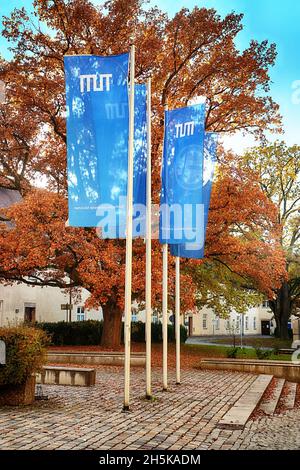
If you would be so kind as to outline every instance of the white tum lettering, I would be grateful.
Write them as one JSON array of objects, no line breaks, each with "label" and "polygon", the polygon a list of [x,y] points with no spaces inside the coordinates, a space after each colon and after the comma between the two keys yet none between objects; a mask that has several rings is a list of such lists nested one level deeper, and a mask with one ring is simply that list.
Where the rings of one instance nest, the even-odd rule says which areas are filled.
[{"label": "white tum lettering", "polygon": [[129,106],[125,103],[108,103],[105,105],[106,111],[107,119],[121,119],[125,117],[127,108]]},{"label": "white tum lettering", "polygon": [[91,90],[96,92],[101,91],[99,92],[106,91],[110,91],[110,87],[111,83],[110,79],[112,78],[112,74],[84,74],[86,75],[81,75],[79,76],[80,80],[80,90],[83,94],[84,91],[88,92],[92,91]]},{"label": "white tum lettering", "polygon": [[181,138],[187,136],[192,136],[194,133],[195,123],[192,121],[181,124],[177,124],[175,125],[176,131],[176,138]]}]

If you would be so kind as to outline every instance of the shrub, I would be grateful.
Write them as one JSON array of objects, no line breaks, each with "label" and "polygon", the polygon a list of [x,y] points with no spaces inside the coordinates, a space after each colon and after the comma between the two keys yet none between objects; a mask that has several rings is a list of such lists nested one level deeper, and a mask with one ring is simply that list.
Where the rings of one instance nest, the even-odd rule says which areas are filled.
[{"label": "shrub", "polygon": [[[132,342],[145,342],[145,323],[141,322],[133,322],[132,325]],[[152,343],[158,343],[162,342],[162,323],[152,323]],[[175,330],[174,325],[168,324],[168,342],[175,342]],[[187,336],[187,329],[181,325],[180,328],[180,339],[181,343],[185,343]]]},{"label": "shrub", "polygon": [[267,359],[272,355],[273,351],[271,350],[264,350],[259,347],[256,347],[255,350],[257,358],[261,360]]},{"label": "shrub", "polygon": [[0,328],[0,340],[4,341],[6,345],[6,365],[0,367],[0,385],[15,385],[22,384],[35,372],[40,370],[46,359],[46,348],[48,341],[47,335],[42,331],[37,329],[24,326],[18,326],[16,327]]},{"label": "shrub", "polygon": [[[37,327],[45,331],[50,338],[52,345],[57,346],[76,346],[80,345],[84,346],[93,345],[100,345],[103,326],[103,321],[87,320],[88,321],[66,323],[68,322],[46,323],[41,323],[37,324]],[[145,342],[145,323],[141,322],[132,322],[132,342]],[[152,340],[154,343],[158,343],[162,342],[162,323],[152,323]],[[169,342],[174,342],[174,325],[168,325],[168,338]],[[181,342],[184,343],[187,338],[187,331],[185,327],[181,325],[180,332]],[[123,327],[122,329],[122,342],[123,340]]]},{"label": "shrub", "polygon": [[65,322],[63,321],[54,323],[38,323],[37,327],[45,331],[50,338],[52,345],[59,346],[67,346],[74,345],[72,346],[87,345],[98,345],[100,344],[103,326],[103,321],[88,320],[87,321],[73,322]]},{"label": "shrub", "polygon": [[236,358],[238,353],[240,349],[239,347],[232,347],[227,350],[227,357],[230,358]]}]

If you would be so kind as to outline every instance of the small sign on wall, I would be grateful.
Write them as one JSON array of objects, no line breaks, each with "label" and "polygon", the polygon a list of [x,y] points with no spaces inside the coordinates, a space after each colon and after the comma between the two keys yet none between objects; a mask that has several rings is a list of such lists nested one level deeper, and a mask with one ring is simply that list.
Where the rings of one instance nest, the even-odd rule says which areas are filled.
[{"label": "small sign on wall", "polygon": [[68,304],[61,304],[61,310],[68,310],[72,309],[71,310],[73,309],[73,305],[71,304],[72,305]]},{"label": "small sign on wall", "polygon": [[0,365],[6,365],[6,345],[4,341],[0,340]]}]

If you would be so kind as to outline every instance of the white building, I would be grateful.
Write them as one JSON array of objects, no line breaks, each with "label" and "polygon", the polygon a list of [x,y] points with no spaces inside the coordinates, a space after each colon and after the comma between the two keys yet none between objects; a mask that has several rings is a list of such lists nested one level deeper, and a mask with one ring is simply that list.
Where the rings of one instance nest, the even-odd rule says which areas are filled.
[{"label": "white building", "polygon": [[223,319],[215,315],[211,309],[205,308],[201,309],[198,313],[185,315],[185,325],[188,329],[189,336],[203,336],[228,335],[233,332],[237,335],[241,334],[241,329],[244,335],[268,335],[273,334],[276,326],[272,311],[269,309],[267,300],[260,305],[252,308],[251,308],[242,315],[232,311],[228,319]]},{"label": "white building", "polygon": [[[24,322],[56,322],[69,320],[69,310],[65,310],[70,302],[69,293],[54,287],[32,287],[22,283],[6,286],[0,284],[0,326],[13,325]],[[205,308],[196,313],[184,315],[182,321],[188,330],[189,336],[203,336],[228,335],[234,331],[236,335],[240,334],[242,326],[244,335],[268,335],[274,333],[275,325],[273,315],[266,301],[262,305],[249,309],[242,317],[233,311],[228,319],[222,319],[215,315],[211,309]],[[71,321],[99,320],[103,318],[101,308],[97,310],[88,310],[84,308],[84,304],[89,295],[88,290],[82,289],[80,301],[72,302]],[[139,312],[133,308],[132,321],[145,321],[145,312]],[[161,317],[153,314],[153,322],[161,321]],[[169,313],[169,323],[171,323],[172,313]]]},{"label": "white building", "polygon": [[[58,288],[52,287],[40,287],[38,286],[32,287],[23,283],[6,286],[0,284],[0,326],[13,325],[24,322],[55,322],[68,320],[69,311],[65,309],[69,301],[69,295]],[[84,307],[85,300],[89,297],[89,292],[82,288],[81,298],[80,302],[73,304],[71,315],[72,321],[79,321],[91,319],[96,320],[102,319],[102,310],[86,310]]]}]

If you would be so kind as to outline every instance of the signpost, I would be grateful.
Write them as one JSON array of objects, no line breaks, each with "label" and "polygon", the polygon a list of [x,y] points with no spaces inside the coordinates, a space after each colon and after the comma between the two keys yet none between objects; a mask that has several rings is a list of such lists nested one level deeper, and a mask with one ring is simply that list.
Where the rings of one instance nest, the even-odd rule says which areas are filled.
[{"label": "signpost", "polygon": [[61,304],[61,310],[71,310],[73,309],[73,305],[71,304]]}]

